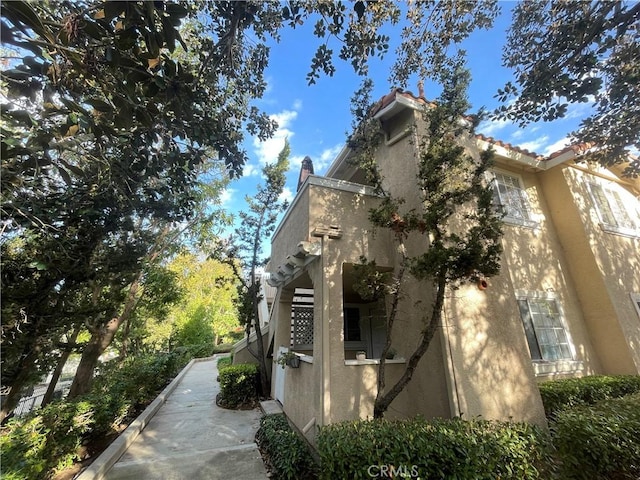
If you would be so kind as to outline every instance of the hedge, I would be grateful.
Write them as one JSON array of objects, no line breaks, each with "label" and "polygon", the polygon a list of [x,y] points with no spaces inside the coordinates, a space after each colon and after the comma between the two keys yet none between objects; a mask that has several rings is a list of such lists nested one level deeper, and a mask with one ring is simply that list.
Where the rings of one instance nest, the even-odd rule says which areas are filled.
[{"label": "hedge", "polygon": [[234,364],[226,367],[219,371],[220,393],[218,397],[218,404],[225,408],[235,408],[250,407],[254,406],[258,398],[257,388],[258,376],[257,364]]},{"label": "hedge", "polygon": [[233,361],[231,357],[222,357],[218,359],[217,363],[218,371],[219,371],[232,365],[232,361]]},{"label": "hedge", "polygon": [[635,393],[640,393],[640,376],[628,375],[609,376],[601,375],[570,379],[554,380],[542,383],[539,386],[546,415],[550,419],[559,411],[575,406],[592,405],[600,401],[612,398],[616,398]]},{"label": "hedge", "polygon": [[604,479],[640,479],[640,394],[633,394],[626,397],[606,400],[593,405],[575,407],[559,411],[550,426],[554,445],[559,458],[561,478],[579,480]]},{"label": "hedge", "polygon": [[373,478],[454,478],[460,480],[530,479],[549,478],[549,473],[542,470],[551,464],[549,438],[538,427],[522,423],[501,422],[481,420],[442,419],[428,420],[417,418],[403,421],[371,420],[340,423],[321,427],[318,439],[318,448],[321,460],[321,479],[343,478],[369,480]]},{"label": "hedge", "polygon": [[278,480],[294,480],[302,478],[309,480],[315,478],[317,474],[317,466],[313,460],[307,443],[295,432],[291,428],[284,414],[265,415],[261,420],[260,427],[256,435],[256,441],[270,467],[271,472]]}]

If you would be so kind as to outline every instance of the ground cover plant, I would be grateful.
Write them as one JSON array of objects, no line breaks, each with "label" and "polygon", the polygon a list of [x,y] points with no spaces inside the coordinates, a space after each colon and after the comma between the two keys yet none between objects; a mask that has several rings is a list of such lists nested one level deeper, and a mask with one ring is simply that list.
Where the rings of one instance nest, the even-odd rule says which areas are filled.
[{"label": "ground cover plant", "polygon": [[279,480],[294,480],[302,478],[309,480],[317,478],[317,466],[311,455],[309,446],[290,426],[284,414],[265,415],[261,420],[259,429],[256,435],[256,441],[260,449],[272,475]]}]

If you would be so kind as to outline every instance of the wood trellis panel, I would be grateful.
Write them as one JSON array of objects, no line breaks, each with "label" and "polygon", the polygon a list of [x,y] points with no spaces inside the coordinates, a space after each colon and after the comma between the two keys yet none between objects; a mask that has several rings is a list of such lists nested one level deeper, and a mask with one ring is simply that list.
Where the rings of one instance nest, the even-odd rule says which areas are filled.
[{"label": "wood trellis panel", "polygon": [[295,348],[312,348],[313,344],[313,329],[314,311],[313,307],[294,306],[292,309],[292,346]]}]

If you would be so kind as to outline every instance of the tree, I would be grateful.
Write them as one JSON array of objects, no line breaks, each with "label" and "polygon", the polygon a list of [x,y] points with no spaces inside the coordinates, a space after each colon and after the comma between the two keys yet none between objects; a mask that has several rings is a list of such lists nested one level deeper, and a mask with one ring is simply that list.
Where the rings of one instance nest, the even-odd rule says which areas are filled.
[{"label": "tree", "polygon": [[178,276],[180,286],[185,292],[184,298],[170,310],[168,319],[172,324],[172,347],[194,345],[206,345],[211,347],[217,344],[222,338],[239,325],[235,302],[236,292],[236,282],[232,270],[228,265],[210,258],[204,259],[193,253],[185,252],[176,257],[169,265],[169,269]]},{"label": "tree", "polygon": [[[287,139],[285,143],[275,163],[266,165],[262,170],[265,180],[264,185],[259,185],[256,194],[252,197],[245,197],[249,209],[239,213],[241,222],[227,250],[224,254],[228,263],[232,266],[239,284],[239,314],[241,323],[245,326],[248,350],[258,361],[263,395],[267,395],[270,390],[269,377],[259,318],[259,305],[262,299],[260,292],[260,281],[257,270],[267,262],[262,256],[262,244],[275,230],[277,218],[289,205],[281,198],[286,181],[285,174],[289,167],[290,146]],[[256,334],[256,352],[251,348],[250,337],[252,327]]]},{"label": "tree", "polygon": [[578,130],[572,133],[572,141],[593,146],[592,158],[607,166],[628,162],[623,173],[635,177],[640,173],[640,158],[629,159],[629,147],[640,148],[640,3],[616,1],[572,2],[546,0],[539,2],[520,2],[514,9],[514,18],[503,54],[503,65],[514,69],[515,79],[498,92],[497,96],[503,104],[495,113],[498,118],[509,119],[523,126],[538,120],[552,121],[567,115],[569,104],[588,103],[592,105],[591,113],[583,119]]},{"label": "tree", "polygon": [[[378,169],[373,152],[382,138],[379,127],[369,118],[365,118],[349,143],[355,150],[355,161],[367,174],[374,187],[383,197],[381,204],[370,211],[370,220],[375,227],[391,229],[398,244],[398,267],[392,279],[377,270],[374,262],[363,259],[362,264],[356,267],[356,283],[354,287],[364,299],[373,300],[387,294],[391,298],[386,327],[386,343],[381,354],[377,382],[378,387],[374,407],[374,417],[381,418],[391,403],[410,381],[420,360],[426,352],[441,323],[446,290],[456,288],[463,283],[499,273],[501,248],[501,219],[492,204],[492,190],[485,180],[485,173],[490,165],[492,151],[483,151],[476,160],[460,145],[460,140],[473,135],[473,124],[464,118],[469,107],[466,92],[470,77],[469,72],[459,66],[450,72],[443,86],[443,91],[436,103],[424,107],[423,120],[425,131],[419,143],[418,176],[415,187],[411,192],[421,196],[417,207],[397,192],[391,192],[386,188],[383,174]],[[385,374],[386,357],[392,343],[394,323],[408,277],[413,277],[413,281],[424,281],[432,287],[431,306],[425,316],[420,338],[399,380],[387,389]],[[405,241],[409,236],[422,238],[418,251],[409,251]]]},{"label": "tree", "polygon": [[3,384],[11,389],[3,410],[3,418],[24,387],[49,368],[53,345],[74,326],[89,321],[100,328],[115,318],[125,301],[125,289],[139,278],[143,258],[154,243],[152,223],[188,221],[198,200],[198,188],[212,149],[230,172],[238,172],[246,156],[240,148],[245,123],[249,132],[263,138],[274,128],[271,121],[255,109],[247,109],[247,90],[233,87],[244,79],[239,76],[224,82],[223,73],[202,70],[198,59],[177,58],[180,49],[186,47],[178,29],[182,19],[195,12],[180,4],[165,2],[40,2],[3,2],[3,44],[17,48],[21,55],[1,71],[6,101],[2,107],[2,194]]}]

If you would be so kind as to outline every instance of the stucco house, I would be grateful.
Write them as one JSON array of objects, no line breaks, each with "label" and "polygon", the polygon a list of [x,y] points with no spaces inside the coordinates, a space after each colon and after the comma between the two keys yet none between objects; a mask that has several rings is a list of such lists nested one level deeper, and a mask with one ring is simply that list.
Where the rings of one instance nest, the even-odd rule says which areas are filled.
[{"label": "stucco house", "polygon": [[[501,274],[490,279],[486,289],[469,284],[447,294],[444,321],[409,385],[391,405],[386,417],[406,417],[421,414],[427,417],[478,416],[491,419],[512,419],[544,424],[544,414],[536,383],[554,378],[598,374],[639,374],[640,364],[640,180],[623,178],[617,170],[574,161],[583,152],[571,147],[546,158],[480,135],[468,138],[464,145],[473,156],[491,145],[496,153],[492,176],[496,202],[506,211]],[[323,177],[308,174],[273,237],[268,283],[276,288],[266,340],[275,359],[284,351],[294,351],[300,358],[299,368],[272,365],[272,395],[280,402],[289,419],[313,443],[316,427],[339,421],[372,417],[379,357],[385,340],[385,321],[388,305],[363,301],[353,288],[353,266],[363,256],[375,260],[380,269],[396,269],[395,243],[390,232],[372,229],[367,211],[379,201],[360,170],[349,161],[350,151],[345,147]],[[377,160],[388,189],[400,189],[409,200],[415,184],[419,127],[425,99],[396,89],[379,102],[376,115],[387,137],[377,151]],[[394,357],[387,360],[387,386],[396,381],[415,346],[431,293],[422,285],[408,286],[393,333]],[[355,358],[358,351],[366,352],[366,359]]]}]

